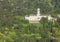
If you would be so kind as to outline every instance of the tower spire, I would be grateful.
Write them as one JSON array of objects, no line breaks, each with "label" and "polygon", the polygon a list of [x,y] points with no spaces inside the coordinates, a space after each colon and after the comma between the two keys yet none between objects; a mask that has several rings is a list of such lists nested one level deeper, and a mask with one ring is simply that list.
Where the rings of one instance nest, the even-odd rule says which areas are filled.
[{"label": "tower spire", "polygon": [[40,14],[40,8],[38,8],[37,11],[37,16],[41,15]]}]

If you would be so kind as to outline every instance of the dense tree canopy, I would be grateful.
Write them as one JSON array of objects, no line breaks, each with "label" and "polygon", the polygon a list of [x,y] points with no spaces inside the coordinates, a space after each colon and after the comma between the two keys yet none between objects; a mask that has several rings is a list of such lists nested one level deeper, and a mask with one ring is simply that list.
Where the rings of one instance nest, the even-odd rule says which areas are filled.
[{"label": "dense tree canopy", "polygon": [[36,9],[39,8],[41,9],[41,13],[44,14],[49,14],[53,16],[55,16],[55,18],[57,18],[57,14],[60,14],[60,0],[0,0],[0,42],[60,42],[59,38],[60,40],[60,22],[58,18],[58,22],[56,22],[48,21],[47,18],[42,18],[42,20],[38,23],[31,24],[26,20],[24,18],[25,15],[28,15],[33,13],[36,14]]}]

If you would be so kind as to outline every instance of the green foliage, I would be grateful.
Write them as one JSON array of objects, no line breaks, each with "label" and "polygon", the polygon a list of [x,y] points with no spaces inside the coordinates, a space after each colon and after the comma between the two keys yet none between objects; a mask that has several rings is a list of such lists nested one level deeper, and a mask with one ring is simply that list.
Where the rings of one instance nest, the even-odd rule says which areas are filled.
[{"label": "green foliage", "polygon": [[[57,18],[57,16],[55,15],[60,14],[60,0],[0,0],[0,42],[52,42],[52,41],[53,40],[53,42],[54,42],[55,41],[55,42],[58,42],[60,40],[59,37],[60,39],[60,26],[58,25],[60,25],[57,21],[56,24],[54,21],[54,23],[50,21],[48,22],[47,18],[41,18],[43,19],[39,22],[41,23],[37,23],[31,24],[26,20],[24,18],[25,15],[28,15],[33,13],[36,14],[36,10],[37,8],[41,8],[41,13],[44,14],[50,14],[54,17]],[[56,41],[55,40],[58,40],[58,41]],[[53,39],[56,39],[54,40]]]}]

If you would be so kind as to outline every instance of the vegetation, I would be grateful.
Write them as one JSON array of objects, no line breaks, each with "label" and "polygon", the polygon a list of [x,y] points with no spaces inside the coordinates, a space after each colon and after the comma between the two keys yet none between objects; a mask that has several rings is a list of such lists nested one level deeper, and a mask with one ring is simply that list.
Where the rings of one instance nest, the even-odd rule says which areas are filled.
[{"label": "vegetation", "polygon": [[36,14],[36,10],[38,7],[41,8],[41,13],[44,14],[49,14],[57,18],[57,14],[60,14],[60,0],[0,0],[0,42],[59,42],[60,40],[60,20],[58,23],[57,21],[55,22],[48,21],[46,18],[44,18],[39,22],[41,23],[37,23],[31,24],[26,20],[24,20],[24,16],[32,13]]}]

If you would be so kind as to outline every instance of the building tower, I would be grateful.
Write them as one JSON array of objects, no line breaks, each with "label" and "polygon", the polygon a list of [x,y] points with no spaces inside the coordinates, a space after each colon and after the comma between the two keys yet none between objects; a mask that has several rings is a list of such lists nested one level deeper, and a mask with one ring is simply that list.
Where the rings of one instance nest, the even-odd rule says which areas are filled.
[{"label": "building tower", "polygon": [[40,8],[38,8],[37,11],[37,16],[40,16]]}]

